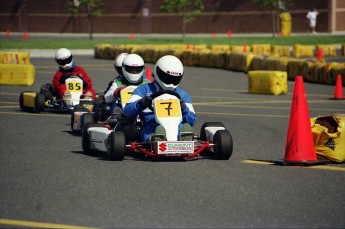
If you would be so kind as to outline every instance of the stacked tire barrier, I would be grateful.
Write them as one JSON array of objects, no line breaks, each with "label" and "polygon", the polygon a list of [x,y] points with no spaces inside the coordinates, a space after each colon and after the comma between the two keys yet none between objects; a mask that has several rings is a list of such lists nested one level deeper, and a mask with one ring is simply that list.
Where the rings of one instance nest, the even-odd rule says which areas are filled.
[{"label": "stacked tire barrier", "polygon": [[333,115],[328,115],[316,117],[310,119],[312,132],[317,154],[321,159],[325,158],[337,163],[341,163],[345,162],[345,114],[331,114]]},{"label": "stacked tire barrier", "polygon": [[[263,70],[268,71],[281,71],[286,72],[288,80],[294,80],[296,76],[302,76],[305,82],[328,84],[334,85],[338,74],[342,75],[342,82],[345,87],[345,63],[330,62],[328,63],[323,60],[318,60],[316,57],[317,50],[321,49],[325,56],[336,56],[336,45],[299,45],[297,44],[292,47],[288,46],[279,46],[263,44],[257,45],[213,45],[209,46],[203,45],[177,44],[155,45],[132,45],[130,44],[124,45],[99,44],[95,46],[95,58],[109,59],[113,59],[119,54],[123,52],[134,53],[141,55],[146,63],[155,63],[161,56],[169,54],[177,56],[182,61],[185,66],[191,66],[217,68],[243,72]],[[345,55],[345,44],[342,44],[341,55]]]},{"label": "stacked tire barrier", "polygon": [[30,62],[30,56],[29,52],[0,52],[0,85],[18,85],[31,86],[34,84],[35,76],[35,68]]}]

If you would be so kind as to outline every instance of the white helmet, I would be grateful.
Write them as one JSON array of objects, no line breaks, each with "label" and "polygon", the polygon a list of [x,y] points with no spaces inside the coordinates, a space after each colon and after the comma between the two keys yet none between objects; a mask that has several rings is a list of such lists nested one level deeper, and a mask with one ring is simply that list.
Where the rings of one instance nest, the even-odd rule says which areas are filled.
[{"label": "white helmet", "polygon": [[122,67],[123,75],[130,83],[138,83],[142,78],[145,70],[144,61],[139,55],[135,54],[128,54],[124,59],[122,63]]},{"label": "white helmet", "polygon": [[115,59],[114,62],[114,66],[119,75],[121,75],[122,77],[123,73],[122,68],[122,63],[124,59],[128,54],[129,53],[123,53],[119,54]]},{"label": "white helmet", "polygon": [[176,57],[171,55],[168,55],[161,57],[156,63],[154,70],[155,81],[165,90],[174,90],[179,84],[183,76],[183,74],[184,68],[182,62]]},{"label": "white helmet", "polygon": [[70,69],[73,65],[73,59],[72,54],[69,49],[64,48],[60,48],[60,49],[56,51],[55,55],[55,59],[59,66],[65,70],[66,70]]}]

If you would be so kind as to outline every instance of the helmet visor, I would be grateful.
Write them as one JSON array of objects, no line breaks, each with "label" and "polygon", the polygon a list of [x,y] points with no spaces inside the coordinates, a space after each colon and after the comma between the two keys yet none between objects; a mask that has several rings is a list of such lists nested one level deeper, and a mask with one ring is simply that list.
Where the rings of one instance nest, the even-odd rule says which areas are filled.
[{"label": "helmet visor", "polygon": [[163,71],[158,67],[157,66],[156,71],[158,76],[161,81],[166,84],[172,84],[176,86],[179,84],[182,79],[183,74],[178,76],[175,76],[168,74]]},{"label": "helmet visor", "polygon": [[131,66],[125,65],[122,67],[124,67],[126,72],[133,74],[137,74],[141,73],[144,69],[144,66]]},{"label": "helmet visor", "polygon": [[56,62],[61,66],[63,66],[72,62],[72,54],[71,56],[65,59],[56,59]]}]

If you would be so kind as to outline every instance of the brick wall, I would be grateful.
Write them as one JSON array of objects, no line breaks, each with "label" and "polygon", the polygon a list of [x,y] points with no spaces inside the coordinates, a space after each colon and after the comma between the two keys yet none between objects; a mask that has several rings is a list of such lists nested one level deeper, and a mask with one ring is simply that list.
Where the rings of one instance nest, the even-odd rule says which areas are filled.
[{"label": "brick wall", "polygon": [[[88,25],[85,13],[81,13],[78,17],[73,17],[68,11],[68,7],[67,0],[0,0],[0,30],[5,32],[7,28],[14,32],[19,31],[42,32],[77,33],[88,33]],[[163,0],[104,0],[102,16],[94,18],[94,33],[182,33],[182,21],[173,14],[167,14],[159,11],[159,7],[163,2]],[[271,13],[253,5],[251,0],[204,0],[204,4],[205,8],[202,14],[191,23],[187,25],[187,33],[225,33],[230,29],[235,33],[253,33],[272,32],[272,18]],[[294,0],[292,5],[287,7],[292,17],[292,32],[307,32],[308,28],[305,17],[309,7],[314,6],[318,9],[320,13],[318,17],[317,30],[320,32],[330,32],[332,28],[337,31],[341,30],[345,31],[345,20],[333,20],[339,18],[344,18],[344,10],[336,11],[335,15],[331,15],[330,1],[335,0]],[[143,8],[149,8],[149,16],[143,17]],[[337,6],[342,7],[344,0],[337,0]]]}]

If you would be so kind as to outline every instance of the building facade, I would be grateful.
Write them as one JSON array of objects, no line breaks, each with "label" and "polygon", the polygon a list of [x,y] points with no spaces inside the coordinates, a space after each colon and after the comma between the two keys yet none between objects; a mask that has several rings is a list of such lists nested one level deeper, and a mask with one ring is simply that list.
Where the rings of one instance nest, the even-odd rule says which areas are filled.
[{"label": "building facade", "polygon": [[[85,33],[89,32],[88,22],[86,14],[82,12],[78,15],[74,15],[69,12],[68,0],[0,0],[0,22],[1,31],[9,30],[15,32],[24,32]],[[93,33],[177,33],[182,33],[182,21],[174,14],[160,12],[159,7],[163,4],[164,0],[132,0],[128,1],[118,0],[103,0],[102,12],[101,16],[93,17]],[[265,10],[257,5],[253,5],[252,0],[204,0],[204,12],[192,22],[187,24],[186,33],[225,33],[230,30],[234,33],[269,33],[273,31],[272,12]],[[291,27],[292,33],[303,33],[309,31],[307,21],[305,16],[311,6],[315,6],[319,10],[319,15],[317,21],[317,31],[334,33],[339,32],[345,32],[345,0],[293,0],[293,4],[286,7],[291,16]]]}]

